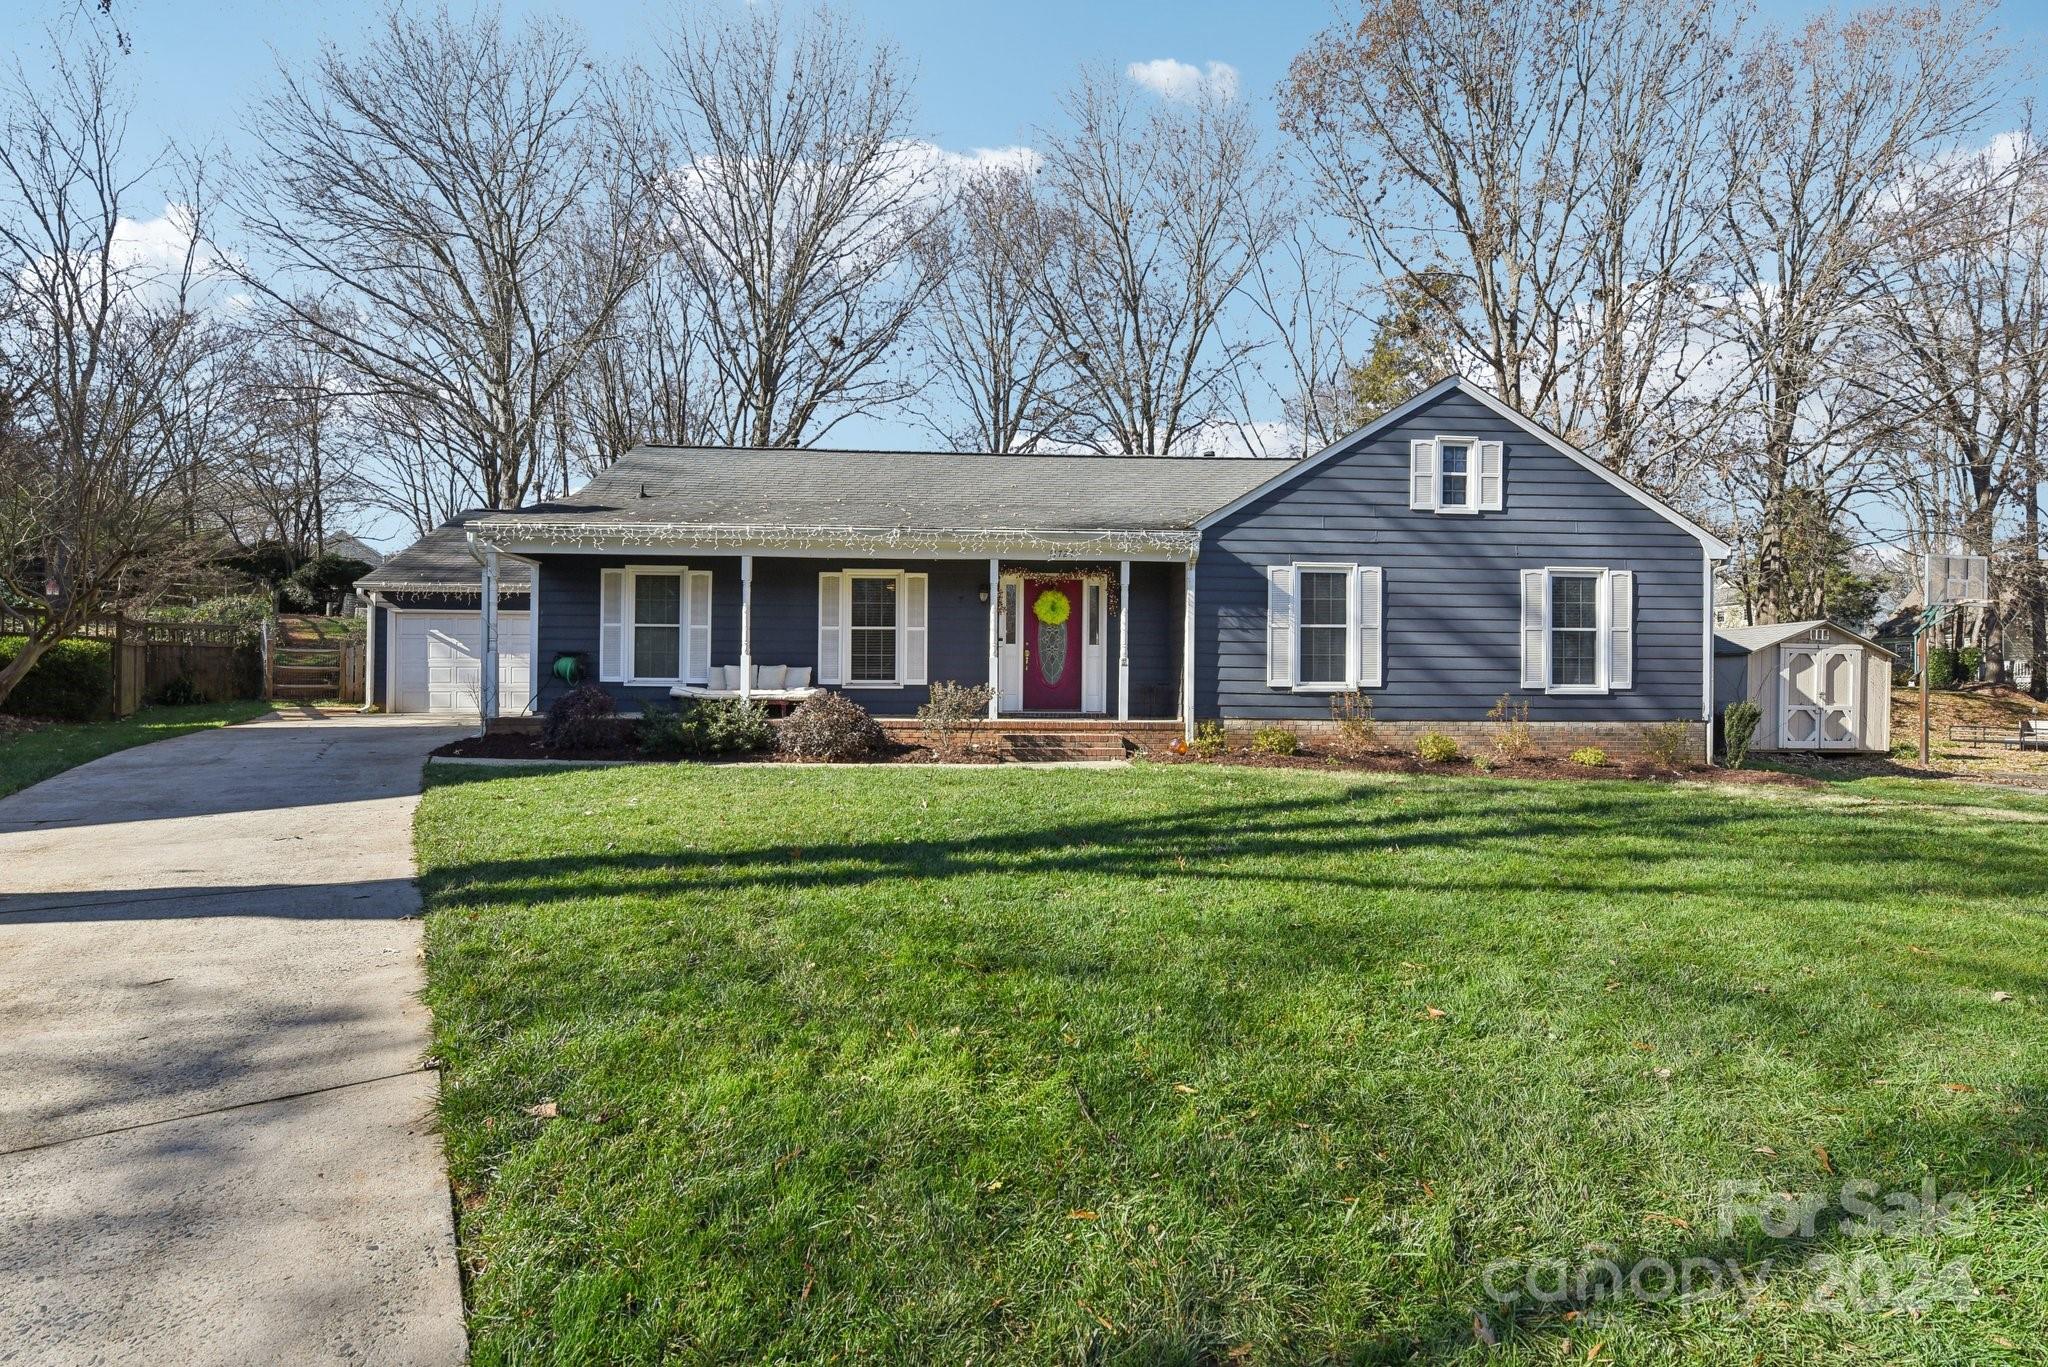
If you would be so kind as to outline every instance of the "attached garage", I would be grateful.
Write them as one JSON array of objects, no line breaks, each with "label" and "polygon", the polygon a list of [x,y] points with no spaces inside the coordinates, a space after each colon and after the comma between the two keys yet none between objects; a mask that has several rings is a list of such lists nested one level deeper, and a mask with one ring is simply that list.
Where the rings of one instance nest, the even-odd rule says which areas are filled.
[{"label": "attached garage", "polygon": [[[475,715],[480,710],[482,667],[482,631],[479,613],[395,610],[391,612],[390,711],[398,713],[453,713]],[[523,715],[532,690],[530,613],[500,611],[499,716]]]},{"label": "attached garage", "polygon": [[1838,753],[1886,753],[1890,749],[1891,674],[1897,656],[1869,638],[1827,620],[1720,629],[1716,634],[1716,697],[1722,706],[1745,697],[1757,703],[1761,714],[1751,748],[1762,751],[1808,751]]},{"label": "attached garage", "polygon": [[[355,585],[368,602],[368,706],[399,713],[477,716],[482,692],[481,566],[468,545],[466,523],[478,514],[467,512],[387,560]],[[499,707],[501,717],[527,713],[537,685],[531,645],[532,596],[530,566],[507,558],[501,561]]]}]

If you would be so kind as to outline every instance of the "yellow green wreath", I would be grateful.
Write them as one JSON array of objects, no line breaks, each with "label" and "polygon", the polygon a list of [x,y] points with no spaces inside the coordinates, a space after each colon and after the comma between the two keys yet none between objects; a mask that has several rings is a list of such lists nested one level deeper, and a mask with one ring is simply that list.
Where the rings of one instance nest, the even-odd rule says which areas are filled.
[{"label": "yellow green wreath", "polygon": [[1034,617],[1049,626],[1057,626],[1067,622],[1071,612],[1071,603],[1066,594],[1058,589],[1046,589],[1039,593],[1033,607]]}]

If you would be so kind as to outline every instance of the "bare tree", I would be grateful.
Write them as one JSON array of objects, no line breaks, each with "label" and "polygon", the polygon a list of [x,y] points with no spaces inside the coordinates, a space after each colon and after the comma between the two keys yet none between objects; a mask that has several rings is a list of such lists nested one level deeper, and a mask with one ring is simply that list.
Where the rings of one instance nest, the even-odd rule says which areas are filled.
[{"label": "bare tree", "polygon": [[6,108],[0,134],[0,344],[0,598],[30,619],[26,642],[0,674],[2,701],[46,652],[97,614],[145,600],[190,570],[208,548],[189,515],[202,451],[179,439],[174,418],[206,356],[194,293],[203,267],[202,188],[194,187],[168,217],[174,241],[160,256],[132,238],[129,221],[142,184],[163,169],[163,157],[133,159],[126,145],[128,106],[114,88],[110,50],[90,43],[61,58],[35,87],[18,66],[5,90]]},{"label": "bare tree", "polygon": [[1454,338],[1463,368],[1478,370],[1507,403],[1580,437],[1616,467],[1639,478],[1656,471],[1674,443],[1679,401],[1701,359],[1683,343],[1713,254],[1717,201],[1702,152],[1716,120],[1732,28],[1715,0],[1549,0],[1505,6],[1486,0],[1360,0],[1355,18],[1322,34],[1294,61],[1283,97],[1283,122],[1310,152],[1325,192],[1387,280],[1453,282],[1426,297],[1454,305],[1435,326]]},{"label": "bare tree", "polygon": [[643,272],[647,233],[593,109],[581,41],[559,23],[536,19],[509,35],[495,13],[457,19],[442,7],[417,14],[395,7],[385,12],[357,55],[329,43],[304,71],[282,70],[279,88],[258,106],[249,123],[260,154],[239,182],[238,209],[260,253],[246,269],[248,282],[321,348],[358,374],[358,386],[415,412],[432,411],[437,432],[454,440],[484,501],[503,508],[522,503],[542,479],[541,438],[546,417]]},{"label": "bare tree", "polygon": [[1099,450],[1138,454],[1174,453],[1225,411],[1236,372],[1257,342],[1225,327],[1227,308],[1278,230],[1272,162],[1263,155],[1252,119],[1230,89],[1209,83],[1177,100],[1147,95],[1125,75],[1087,69],[1062,101],[1067,127],[1043,133],[1046,159],[1040,182],[1055,235],[1037,286],[1041,309],[1063,346],[1080,408],[1097,427],[1082,439]]},{"label": "bare tree", "polygon": [[652,70],[634,74],[616,105],[615,128],[635,167],[641,192],[656,206],[675,287],[701,337],[706,376],[700,412],[706,437],[727,445],[794,446],[816,441],[847,417],[902,400],[912,391],[908,377],[886,364],[939,277],[934,235],[943,206],[940,167],[929,146],[911,139],[909,86],[893,47],[867,42],[846,20],[822,9],[791,26],[777,7],[763,5],[729,17],[697,14],[663,46]]},{"label": "bare tree", "polygon": [[954,197],[942,277],[918,333],[937,382],[922,404],[926,419],[942,439],[964,449],[1028,453],[1055,435],[1069,412],[1060,384],[1060,346],[1038,306],[1036,286],[1045,268],[1050,235],[1025,169],[1001,165],[971,171]]},{"label": "bare tree", "polygon": [[592,349],[582,374],[568,392],[565,408],[564,480],[590,475],[624,451],[640,443],[700,444],[719,440],[710,392],[716,385],[697,313],[698,297],[672,259],[662,259],[623,305],[611,333]]},{"label": "bare tree", "polygon": [[[2029,494],[2031,422],[2048,388],[2048,161],[2028,130],[1974,155],[1952,159],[1906,201],[1896,228],[1884,213],[1876,231],[1885,251],[1874,265],[1881,278],[1869,297],[1887,341],[1883,363],[1869,378],[1908,435],[1902,485],[1912,492],[1905,509],[1923,531],[1959,537],[1966,550],[1993,558],[2002,550],[2012,496]],[[1996,596],[2013,585],[1996,583],[1993,602],[1970,623],[1996,680],[2003,680],[2002,617]],[[1953,500],[1925,507],[1925,494],[1952,491]]]},{"label": "bare tree", "polygon": [[1794,564],[1787,547],[1814,541],[1802,528],[1817,504],[1837,513],[1847,505],[1869,454],[1870,422],[1882,409],[1852,377],[1876,370],[1882,352],[1866,337],[1874,263],[1898,240],[1923,241],[1927,224],[1959,206],[1930,190],[1941,169],[1936,154],[1977,127],[1995,95],[1996,54],[1987,43],[1981,4],[1877,8],[1843,19],[1824,15],[1790,38],[1768,33],[1750,48],[1740,76],[1736,116],[1723,124],[1721,153],[1733,190],[1726,209],[1728,280],[1712,326],[1734,349],[1739,367],[1732,384],[1743,419],[1730,438],[1728,474],[1738,485],[1755,532],[1752,558],[1761,620],[1794,620],[1817,611],[1812,568]]},{"label": "bare tree", "polygon": [[1288,229],[1262,235],[1251,221],[1245,225],[1247,237],[1270,236],[1267,248],[1252,261],[1239,292],[1268,330],[1277,378],[1271,377],[1259,358],[1250,358],[1241,375],[1245,380],[1264,379],[1266,389],[1278,397],[1294,447],[1284,454],[1299,456],[1321,449],[1362,425],[1350,396],[1349,378],[1357,367],[1349,345],[1361,311],[1347,271],[1347,258],[1324,241],[1315,226],[1316,215],[1308,204],[1299,200],[1271,205],[1243,203],[1239,210],[1251,219],[1264,212]]}]

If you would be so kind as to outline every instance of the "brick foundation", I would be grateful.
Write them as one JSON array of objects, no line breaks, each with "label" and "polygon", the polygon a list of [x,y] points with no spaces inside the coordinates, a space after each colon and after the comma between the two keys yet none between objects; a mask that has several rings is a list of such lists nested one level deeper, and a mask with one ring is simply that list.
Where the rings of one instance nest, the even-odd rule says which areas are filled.
[{"label": "brick foundation", "polygon": [[[1644,744],[1654,724],[1606,722],[1558,722],[1530,721],[1528,725],[1537,755],[1562,756],[1582,747],[1595,746],[1605,750],[1611,760],[1626,761],[1648,758]],[[1411,751],[1423,735],[1432,732],[1452,737],[1467,755],[1492,754],[1495,737],[1500,734],[1500,723],[1453,721],[1424,722],[1380,721],[1373,724],[1378,748]],[[1246,740],[1253,731],[1276,725],[1293,732],[1312,748],[1327,744],[1338,734],[1334,721],[1264,722],[1229,720],[1224,727],[1234,741]],[[1706,723],[1694,720],[1681,722],[1688,736],[1688,753],[1694,763],[1705,760]]]}]

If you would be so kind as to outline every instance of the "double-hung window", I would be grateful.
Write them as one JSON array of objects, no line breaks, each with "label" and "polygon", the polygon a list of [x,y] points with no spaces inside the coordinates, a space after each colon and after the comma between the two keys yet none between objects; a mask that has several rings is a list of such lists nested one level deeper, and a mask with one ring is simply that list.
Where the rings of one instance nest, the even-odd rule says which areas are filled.
[{"label": "double-hung window", "polygon": [[1267,569],[1268,633],[1268,685],[1305,692],[1325,692],[1381,686],[1383,679],[1383,573],[1380,567],[1348,564],[1306,563],[1270,565]]},{"label": "double-hung window", "polygon": [[849,684],[896,684],[898,653],[898,575],[851,574],[849,586]]},{"label": "double-hung window", "polygon": [[1602,576],[1598,574],[1561,572],[1551,575],[1549,612],[1550,688],[1592,689],[1600,686],[1599,649],[1600,628],[1599,593]]},{"label": "double-hung window", "polygon": [[1505,451],[1503,442],[1467,436],[1446,436],[1413,439],[1410,443],[1410,509],[1441,514],[1472,514],[1504,510]]},{"label": "double-hung window", "polygon": [[1522,570],[1522,687],[1554,694],[1592,694],[1632,688],[1634,595],[1633,571],[1571,565]]},{"label": "double-hung window", "polygon": [[817,680],[827,686],[878,689],[926,684],[930,576],[897,570],[845,569],[819,574]]},{"label": "double-hung window", "polygon": [[1301,567],[1297,576],[1297,624],[1298,657],[1297,686],[1343,687],[1350,681],[1351,631],[1350,591],[1355,575],[1350,568]]},{"label": "double-hung window", "polygon": [[705,682],[708,678],[714,576],[710,571],[670,565],[628,566],[600,570],[599,628],[599,678],[604,681],[649,685]]},{"label": "double-hung window", "polygon": [[658,681],[674,681],[681,677],[684,624],[683,574],[661,574],[640,572],[632,575],[632,659],[630,669],[631,678]]}]

